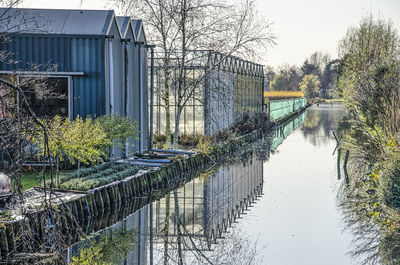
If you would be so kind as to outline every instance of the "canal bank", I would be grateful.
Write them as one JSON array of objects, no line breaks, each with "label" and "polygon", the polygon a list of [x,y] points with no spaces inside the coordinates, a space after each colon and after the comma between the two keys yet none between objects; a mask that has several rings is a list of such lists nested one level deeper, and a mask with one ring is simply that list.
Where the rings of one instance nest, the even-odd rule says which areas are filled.
[{"label": "canal bank", "polygon": [[[79,227],[87,227],[87,217],[99,216],[111,209],[117,209],[121,205],[132,198],[146,197],[155,191],[167,190],[190,180],[189,175],[218,162],[236,151],[246,148],[249,144],[258,140],[274,127],[300,114],[306,108],[301,108],[272,123],[264,124],[263,129],[259,128],[249,133],[236,138],[228,143],[221,143],[213,147],[211,153],[207,154],[197,153],[185,159],[175,161],[162,167],[153,169],[141,170],[133,176],[84,192],[57,190],[52,193],[46,192],[39,188],[35,188],[24,193],[22,200],[16,200],[10,209],[3,212],[2,217],[3,221],[0,230],[1,237],[0,248],[2,260],[10,254],[20,252],[28,253],[36,250],[40,243],[50,239],[45,235],[50,232],[49,227],[53,230],[68,231],[64,239],[67,244],[74,241],[85,233]],[[49,197],[45,200],[58,209],[55,213],[57,222],[50,222],[45,218],[47,210],[42,206],[45,194]],[[36,239],[34,244],[25,247],[21,240],[25,240],[20,235],[25,232]]]},{"label": "canal bank", "polygon": [[[343,113],[343,106],[320,105],[309,108],[305,113],[277,128],[271,136],[257,142],[251,148],[255,151],[247,157],[235,153],[233,161],[217,166],[214,172],[205,176],[201,173],[188,182],[145,205],[135,212],[105,230],[103,235],[107,235],[109,230],[134,229],[138,233],[134,237],[136,244],[118,261],[125,264],[159,264],[167,260],[171,265],[181,256],[185,264],[230,264],[234,265],[249,264],[284,265],[359,264],[347,254],[352,236],[342,232],[342,215],[337,206],[336,196],[342,181],[337,181],[335,156],[331,156],[335,146],[335,141],[332,134]],[[77,257],[82,250],[82,244],[74,244],[69,252],[73,256]],[[119,241],[111,241],[107,246],[117,246]],[[180,224],[175,220],[178,212],[180,217]],[[182,248],[181,255],[178,250],[180,241]],[[178,235],[178,223],[182,231]],[[175,193],[178,201],[175,205]]]},{"label": "canal bank", "polygon": [[[219,163],[210,170],[205,169],[190,177],[190,181],[181,185],[157,198],[155,198],[130,215],[94,236],[104,238],[113,231],[118,231],[122,229],[132,229],[138,233],[132,237],[137,243],[119,261],[128,264],[159,264],[163,260],[162,256],[171,256],[171,261],[176,254],[176,247],[178,243],[176,220],[177,210],[174,205],[179,205],[178,210],[181,220],[181,238],[183,242],[185,256],[190,255],[192,250],[200,255],[201,251],[210,252],[220,245],[221,241],[232,237],[231,229],[246,216],[263,195],[262,191],[264,183],[262,165],[269,157],[289,134],[301,125],[305,117],[305,112],[282,124],[265,137],[230,155],[224,163]],[[68,251],[69,257],[84,258],[85,247],[90,251],[87,241],[83,241],[72,246]],[[250,258],[249,254],[238,250],[235,255]],[[166,243],[170,248],[166,255],[162,252]],[[196,260],[188,260],[183,264],[196,264]],[[243,240],[243,250],[251,250]],[[118,245],[118,240],[109,243]],[[93,247],[97,250],[102,247],[97,245]],[[175,190],[178,204],[175,200]]]}]

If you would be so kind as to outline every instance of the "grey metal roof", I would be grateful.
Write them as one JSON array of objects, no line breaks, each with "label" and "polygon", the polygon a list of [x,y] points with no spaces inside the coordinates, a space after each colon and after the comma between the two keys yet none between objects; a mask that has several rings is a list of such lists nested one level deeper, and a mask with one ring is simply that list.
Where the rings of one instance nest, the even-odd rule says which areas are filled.
[{"label": "grey metal roof", "polygon": [[136,40],[137,41],[144,41],[145,43],[147,42],[146,40],[145,33],[143,28],[143,24],[142,20],[132,20],[132,25],[134,32]]},{"label": "grey metal roof", "polygon": [[14,33],[18,32],[29,33],[52,34],[67,34],[90,35],[104,35],[108,34],[109,29],[115,16],[113,10],[71,10],[49,9],[36,9],[14,8],[9,10],[4,8],[0,8],[0,16],[3,20],[6,18],[8,23],[1,23],[4,25],[0,25],[0,32],[9,32]]},{"label": "grey metal roof", "polygon": [[128,16],[117,16],[116,18],[121,32],[122,38],[126,38],[126,35],[128,31],[129,27],[130,17]]},{"label": "grey metal roof", "polygon": [[139,37],[141,26],[142,24],[142,20],[132,20],[132,25],[136,39],[140,38]]}]

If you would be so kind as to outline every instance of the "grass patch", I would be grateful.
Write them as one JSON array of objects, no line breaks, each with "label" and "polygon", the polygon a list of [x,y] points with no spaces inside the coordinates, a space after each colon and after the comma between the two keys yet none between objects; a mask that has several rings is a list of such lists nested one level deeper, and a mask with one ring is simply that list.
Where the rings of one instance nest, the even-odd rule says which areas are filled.
[{"label": "grass patch", "polygon": [[[42,186],[42,173],[38,172],[28,172],[30,173],[25,173],[21,175],[21,184],[24,190],[26,190],[36,186]],[[50,173],[45,173],[46,184],[47,183],[50,181]]]}]

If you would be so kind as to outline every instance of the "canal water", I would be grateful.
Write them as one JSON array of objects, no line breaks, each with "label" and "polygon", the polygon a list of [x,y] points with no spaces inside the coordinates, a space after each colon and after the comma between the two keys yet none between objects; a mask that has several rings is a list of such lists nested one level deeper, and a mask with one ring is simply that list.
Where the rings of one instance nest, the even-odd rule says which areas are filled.
[{"label": "canal water", "polygon": [[[104,224],[97,238],[107,236],[110,230],[122,229],[135,232],[128,234],[134,244],[127,249],[116,247],[121,239],[114,236],[116,242],[110,241],[109,246],[119,251],[119,264],[203,264],[256,264],[279,265],[339,265],[356,264],[348,252],[351,248],[351,235],[343,232],[342,217],[337,205],[337,193],[343,180],[337,180],[335,151],[336,142],[332,133],[345,112],[342,105],[323,104],[311,107],[294,119],[277,128],[271,136],[253,145],[222,165],[216,165],[207,170],[196,175],[192,180],[170,192],[157,194],[156,198],[136,198],[133,203],[128,205],[122,221],[115,222],[108,220],[113,214],[105,215],[100,222]],[[68,249],[69,258],[79,255],[84,245],[81,241]]]}]

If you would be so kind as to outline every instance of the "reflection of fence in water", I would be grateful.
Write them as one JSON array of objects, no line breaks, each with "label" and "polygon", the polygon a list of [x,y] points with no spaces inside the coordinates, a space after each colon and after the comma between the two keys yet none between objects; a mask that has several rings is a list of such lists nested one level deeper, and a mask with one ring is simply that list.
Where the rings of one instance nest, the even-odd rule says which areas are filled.
[{"label": "reflection of fence in water", "polygon": [[271,151],[275,151],[280,144],[282,144],[285,139],[295,130],[303,124],[305,117],[306,113],[304,112],[298,116],[294,119],[285,124],[280,126],[276,128],[274,137],[271,142]]},{"label": "reflection of fence in water", "polygon": [[[183,225],[183,237],[191,237],[196,243],[197,249],[209,250],[230,226],[238,218],[249,208],[262,193],[263,178],[262,161],[255,158],[243,164],[223,166],[214,174],[205,178],[196,178],[182,186],[178,191],[179,208]],[[169,241],[168,246],[171,252],[176,249],[177,232],[174,222],[174,215],[175,209],[173,192],[170,194],[169,215],[166,214],[167,206],[166,198],[152,202],[153,214],[152,219],[149,210],[149,198],[139,198],[131,200],[127,204],[107,210],[97,216],[85,219],[81,225],[84,231],[88,233],[125,227],[129,230],[134,230],[138,232],[133,239],[138,242],[123,260],[127,264],[144,264],[148,261],[149,249],[150,223],[153,219],[154,234],[154,260],[162,259],[164,254],[165,232],[165,220],[169,221],[168,233]],[[82,242],[75,244],[68,249],[69,258],[77,255],[83,246]],[[188,250],[189,246],[183,245],[184,249]]]},{"label": "reflection of fence in water", "polygon": [[212,177],[206,186],[205,201],[206,216],[205,221],[205,233],[209,249],[211,242],[216,243],[217,238],[220,238],[237,218],[254,203],[256,198],[262,195],[263,175],[263,161],[254,158],[245,164],[240,164],[225,166],[220,168],[216,176]]},{"label": "reflection of fence in water", "polygon": [[[183,226],[183,237],[190,237],[196,244],[197,249],[206,250],[210,250],[214,242],[222,236],[236,219],[240,217],[243,212],[249,208],[262,193],[263,178],[262,161],[255,158],[245,164],[230,165],[219,168],[217,172],[204,181],[198,178],[187,184],[178,191],[179,203],[179,209]],[[166,198],[154,203],[154,223],[156,238],[156,245],[158,256],[162,256],[166,220],[170,222],[168,229],[170,247],[176,248],[177,240],[177,232],[174,223],[174,212],[175,210],[173,194],[171,194],[169,208],[169,219],[166,215]],[[188,250],[193,250],[188,246],[184,246]]]},{"label": "reflection of fence in water", "polygon": [[[79,225],[86,234],[109,232],[116,228],[125,228],[129,231],[133,230],[137,232],[133,239],[137,243],[135,247],[129,251],[127,256],[123,258],[126,264],[147,264],[148,240],[150,230],[149,226],[151,218],[150,213],[151,206],[150,204],[152,199],[147,192],[141,197],[135,197],[123,200],[121,204],[112,204],[108,207],[94,215],[90,214],[84,215],[78,220]],[[173,180],[169,184],[168,190],[162,189],[153,191],[152,196],[163,196],[170,191],[183,185],[198,175],[198,171],[194,171],[184,175],[178,176]],[[78,238],[70,239],[72,246],[68,248],[68,259],[78,255],[80,250],[85,247],[85,241],[79,241]],[[158,205],[160,200],[153,202],[153,205]]]}]

